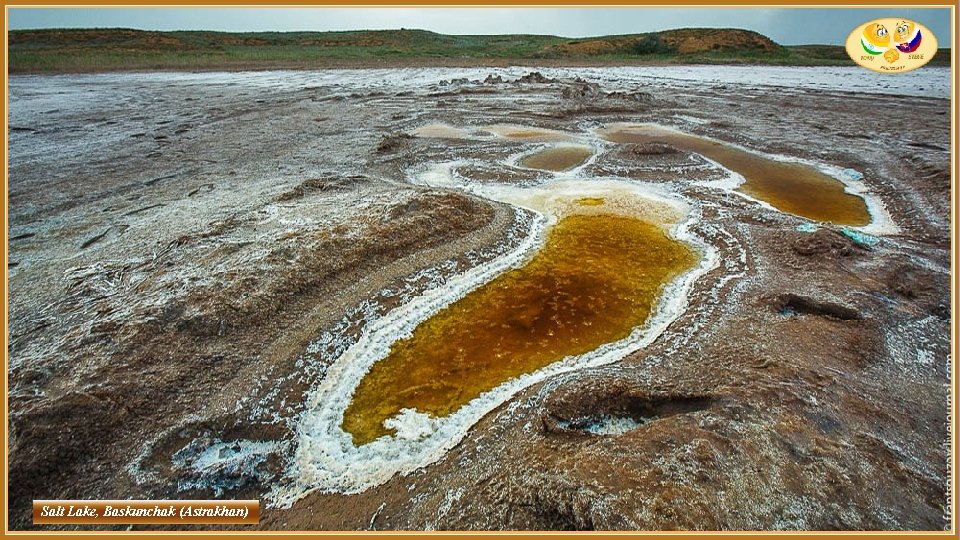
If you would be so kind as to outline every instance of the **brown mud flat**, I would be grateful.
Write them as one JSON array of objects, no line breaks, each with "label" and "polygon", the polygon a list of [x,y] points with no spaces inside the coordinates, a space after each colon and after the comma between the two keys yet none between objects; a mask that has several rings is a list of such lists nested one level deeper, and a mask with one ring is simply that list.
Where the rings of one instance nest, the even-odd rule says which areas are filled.
[{"label": "brown mud flat", "polygon": [[[296,424],[309,392],[368,323],[422,291],[515,247],[524,234],[524,214],[471,194],[411,184],[407,173],[429,163],[486,158],[503,161],[539,142],[506,140],[458,141],[394,136],[438,120],[452,126],[518,125],[553,130],[576,138],[585,124],[656,123],[763,152],[856,169],[901,230],[872,246],[858,243],[831,226],[800,233],[803,220],[692,182],[725,175],[690,151],[640,145],[607,150],[586,171],[629,171],[701,204],[702,219],[690,228],[717,250],[720,265],[693,284],[688,307],[654,343],[611,365],[561,374],[525,389],[482,419],[439,461],[356,494],[312,492],[285,508],[265,507],[259,528],[279,530],[452,529],[944,529],[949,502],[950,156],[949,100],[919,99],[898,125],[873,123],[877,108],[899,106],[899,98],[798,90],[791,92],[686,87],[635,99],[571,80],[524,85],[463,85],[471,91],[432,96],[440,87],[344,93],[339,88],[260,88],[216,83],[193,85],[143,79],[136,85],[115,82],[96,86],[104,97],[93,107],[64,104],[27,110],[11,99],[11,123],[36,129],[11,131],[9,175],[9,508],[11,529],[31,529],[29,502],[48,498],[264,498],[283,477],[297,443]],[[869,131],[874,140],[896,140],[907,132],[928,147],[882,146],[860,136]]]}]

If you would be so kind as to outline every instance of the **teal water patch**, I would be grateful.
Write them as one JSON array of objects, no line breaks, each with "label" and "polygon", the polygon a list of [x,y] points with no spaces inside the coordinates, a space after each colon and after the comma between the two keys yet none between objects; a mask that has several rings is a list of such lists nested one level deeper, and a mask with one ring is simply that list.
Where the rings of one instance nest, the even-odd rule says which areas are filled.
[{"label": "teal water patch", "polygon": [[798,232],[811,233],[815,232],[819,228],[815,224],[811,223],[804,223],[797,226],[796,229]]},{"label": "teal water patch", "polygon": [[849,228],[844,227],[840,229],[841,233],[860,245],[864,245],[869,247],[873,247],[879,244],[879,238],[856,231]]},{"label": "teal water patch", "polygon": [[857,182],[863,180],[864,176],[861,172],[849,168],[842,171],[841,175],[844,180]]}]

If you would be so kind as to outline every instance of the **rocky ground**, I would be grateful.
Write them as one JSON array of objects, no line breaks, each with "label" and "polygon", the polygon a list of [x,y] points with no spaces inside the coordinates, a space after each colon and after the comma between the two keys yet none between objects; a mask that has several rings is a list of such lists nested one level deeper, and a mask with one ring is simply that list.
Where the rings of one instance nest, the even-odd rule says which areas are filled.
[{"label": "rocky ground", "polygon": [[[56,77],[13,78],[11,86],[9,192],[9,505],[11,529],[30,528],[30,501],[57,498],[266,498],[296,472],[297,423],[309,392],[369,322],[443,280],[509,251],[523,239],[523,215],[507,205],[458,190],[411,183],[411,173],[439,160],[470,159],[461,176],[481,182],[542,183],[545,175],[515,166],[510,157],[532,145],[484,135],[482,126],[505,123],[560,130],[580,136],[613,122],[657,122],[761,151],[859,170],[900,231],[863,244],[829,226],[802,233],[803,221],[702,183],[726,176],[707,160],[665,146],[607,146],[578,176],[618,176],[673,186],[703,213],[695,230],[719,252],[719,266],[696,281],[686,310],[652,345],[611,365],[566,373],[531,386],[483,418],[440,461],[354,495],[310,492],[287,507],[266,507],[259,527],[266,529],[942,529],[949,526],[950,388],[950,100],[912,97],[909,112],[878,123],[876,110],[898,111],[902,97],[812,90],[648,82],[643,88],[592,84],[569,77],[489,77],[479,68],[475,79],[365,88],[334,84],[276,85],[145,75],[86,77],[70,83]],[[473,139],[417,138],[407,132],[438,121],[479,134]],[[595,427],[620,420],[635,427],[597,435]]]}]

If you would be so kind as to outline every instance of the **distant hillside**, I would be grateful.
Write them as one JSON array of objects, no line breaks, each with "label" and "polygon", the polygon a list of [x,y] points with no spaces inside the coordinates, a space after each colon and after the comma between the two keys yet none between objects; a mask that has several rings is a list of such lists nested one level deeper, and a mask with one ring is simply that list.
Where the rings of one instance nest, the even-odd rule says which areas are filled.
[{"label": "distant hillside", "polygon": [[[158,32],[127,29],[73,29],[17,30],[9,31],[9,68],[11,73],[118,70],[307,68],[341,65],[462,65],[515,62],[555,64],[574,63],[751,63],[798,65],[851,65],[842,47],[820,45],[785,47],[758,33],[746,30],[689,28],[650,33],[573,39],[541,35],[454,36],[419,30],[230,33],[197,31]],[[949,49],[935,60],[949,64]]]},{"label": "distant hillside", "polygon": [[546,47],[542,52],[547,55],[554,54],[573,57],[614,55],[637,56],[656,54],[679,55],[679,56],[721,52],[729,54],[758,55],[781,55],[785,53],[785,49],[767,37],[755,32],[737,29],[698,29],[692,28],[642,34],[600,37],[569,41],[556,45]]}]

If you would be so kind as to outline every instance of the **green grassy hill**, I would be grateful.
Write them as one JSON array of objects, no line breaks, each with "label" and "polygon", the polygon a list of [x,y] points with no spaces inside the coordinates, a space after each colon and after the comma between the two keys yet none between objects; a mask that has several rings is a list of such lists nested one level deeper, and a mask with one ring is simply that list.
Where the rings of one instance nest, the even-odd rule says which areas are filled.
[{"label": "green grassy hill", "polygon": [[[155,32],[126,29],[44,29],[9,31],[9,69],[11,73],[172,69],[236,69],[303,68],[343,65],[442,65],[483,63],[493,61],[557,64],[568,63],[754,63],[800,65],[851,65],[842,47],[819,45],[784,47],[758,33],[739,29],[682,29],[651,33],[574,39],[541,35],[493,35],[457,36],[417,30],[228,33],[200,31]],[[935,60],[949,65],[949,50],[942,50]]]}]

